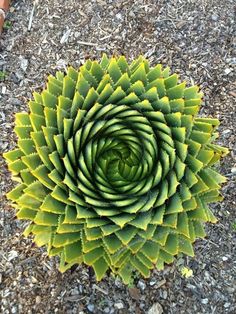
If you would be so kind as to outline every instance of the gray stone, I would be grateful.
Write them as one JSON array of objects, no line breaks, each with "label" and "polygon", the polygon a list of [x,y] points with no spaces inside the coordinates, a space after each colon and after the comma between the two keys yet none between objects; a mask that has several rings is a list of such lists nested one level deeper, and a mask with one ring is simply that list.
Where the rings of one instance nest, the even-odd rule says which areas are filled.
[{"label": "gray stone", "polygon": [[124,308],[124,304],[122,302],[118,302],[114,304],[114,307],[118,309],[119,310]]},{"label": "gray stone", "polygon": [[88,303],[87,308],[89,311],[90,312],[92,312],[93,314],[94,310],[94,305],[93,304],[89,304]]},{"label": "gray stone", "polygon": [[148,314],[161,314],[163,313],[163,309],[161,305],[159,304],[161,303],[156,302],[158,303],[153,304],[151,308],[148,310]]},{"label": "gray stone", "polygon": [[217,16],[219,15],[214,14],[213,13],[211,17],[213,21],[217,21],[219,17]]},{"label": "gray stone", "polygon": [[139,280],[137,286],[139,288],[143,291],[145,290],[146,286],[146,284],[141,280]]}]

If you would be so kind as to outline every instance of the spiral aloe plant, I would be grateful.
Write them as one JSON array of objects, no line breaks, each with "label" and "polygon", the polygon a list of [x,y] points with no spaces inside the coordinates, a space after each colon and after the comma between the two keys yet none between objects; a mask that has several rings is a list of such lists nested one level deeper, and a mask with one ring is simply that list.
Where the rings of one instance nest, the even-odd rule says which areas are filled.
[{"label": "spiral aloe plant", "polygon": [[18,137],[18,148],[4,154],[14,179],[20,183],[8,195],[18,209],[17,218],[32,221],[25,231],[26,235],[32,233],[38,246],[46,245],[50,256],[60,255],[60,270],[64,271],[75,264],[84,263],[93,267],[99,281],[108,269],[122,277],[124,282],[128,283],[134,270],[147,278],[154,267],[162,269],[165,263],[171,263],[175,255],[181,252],[190,256],[194,255],[192,244],[196,238],[205,236],[203,223],[217,221],[206,204],[222,199],[219,190],[225,178],[211,168],[228,150],[213,143],[217,134],[215,130],[219,123],[218,119],[197,117],[202,95],[196,86],[186,88],[184,83],[179,83],[177,74],[170,75],[168,68],[162,69],[161,65],[150,67],[148,61],[141,56],[129,65],[124,56],[108,59],[105,54],[100,62],[88,60],[78,71],[69,66],[66,75],[58,71],[55,77],[49,76],[46,89],[40,93],[34,93],[34,100],[29,102],[29,113],[16,113],[15,131]]}]

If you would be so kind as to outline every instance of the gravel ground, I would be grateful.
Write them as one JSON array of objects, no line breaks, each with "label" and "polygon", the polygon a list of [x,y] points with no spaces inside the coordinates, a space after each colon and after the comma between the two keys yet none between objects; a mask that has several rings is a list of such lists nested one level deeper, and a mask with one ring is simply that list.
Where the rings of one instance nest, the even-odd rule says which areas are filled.
[{"label": "gravel ground", "polygon": [[[15,139],[12,130],[15,112],[24,110],[33,90],[40,90],[48,74],[69,64],[78,67],[87,57],[100,58],[102,51],[109,55],[125,54],[130,60],[142,52],[154,64],[159,62],[170,66],[172,70],[181,74],[181,78],[200,85],[205,95],[202,114],[213,115],[221,120],[219,143],[230,148],[230,153],[221,163],[222,172],[229,178],[228,182],[223,188],[224,202],[211,206],[219,220],[219,224],[207,226],[208,238],[197,241],[195,246],[196,258],[179,257],[174,264],[160,272],[154,271],[150,280],[135,280],[131,287],[124,286],[117,278],[108,277],[98,284],[85,267],[79,267],[60,275],[57,269],[58,259],[47,259],[45,251],[34,246],[30,239],[23,238],[21,234],[25,223],[16,220],[14,211],[5,200],[4,195],[12,186],[5,163],[1,158],[1,197],[0,226],[2,237],[0,251],[0,299],[1,313],[146,313],[155,304],[157,309],[153,313],[200,313],[236,313],[235,288],[236,267],[235,260],[236,219],[235,202],[235,180],[236,176],[235,149],[235,104],[236,91],[234,70],[236,65],[235,44],[235,2],[231,0],[113,0],[66,0],[23,0],[14,2],[8,17],[7,29],[0,40],[0,150],[6,151],[13,147]],[[183,265],[193,269],[193,277],[186,279],[181,276],[180,269]],[[32,24],[28,22],[33,15]]]}]

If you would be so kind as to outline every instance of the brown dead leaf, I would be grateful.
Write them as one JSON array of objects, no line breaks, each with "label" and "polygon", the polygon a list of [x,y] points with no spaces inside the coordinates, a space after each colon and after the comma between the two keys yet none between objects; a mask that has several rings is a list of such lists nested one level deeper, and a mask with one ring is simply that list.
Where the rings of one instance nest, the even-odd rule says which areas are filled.
[{"label": "brown dead leaf", "polygon": [[141,295],[140,292],[140,290],[134,287],[133,288],[129,288],[129,292],[131,297],[136,300],[139,300]]}]

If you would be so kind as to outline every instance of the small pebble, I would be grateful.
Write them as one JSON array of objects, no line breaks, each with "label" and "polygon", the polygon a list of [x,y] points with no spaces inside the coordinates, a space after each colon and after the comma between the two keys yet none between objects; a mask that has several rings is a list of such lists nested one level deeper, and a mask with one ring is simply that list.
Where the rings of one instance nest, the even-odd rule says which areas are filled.
[{"label": "small pebble", "polygon": [[208,298],[205,298],[201,300],[201,303],[204,304],[208,304],[208,300],[209,302]]},{"label": "small pebble", "polygon": [[146,284],[141,280],[139,280],[137,286],[139,288],[143,291],[145,290],[146,286]]},{"label": "small pebble", "polygon": [[26,72],[26,69],[27,71],[29,61],[21,56],[20,57],[20,66],[23,71]]},{"label": "small pebble", "polygon": [[69,28],[63,35],[60,41],[60,44],[63,44],[67,42],[71,33],[71,31]]},{"label": "small pebble", "polygon": [[149,285],[150,283],[150,287],[151,286],[155,285],[156,281],[155,279],[151,279]]},{"label": "small pebble", "polygon": [[213,21],[217,21],[218,19],[218,15],[214,14],[213,13],[211,17]]},{"label": "small pebble", "polygon": [[9,98],[9,103],[13,105],[18,106],[22,105],[22,101],[20,99],[14,98]]},{"label": "small pebble", "polygon": [[153,304],[151,308],[148,310],[148,314],[161,314],[163,313],[163,309],[160,303],[156,302],[158,303]]},{"label": "small pebble", "polygon": [[5,94],[7,89],[6,86],[2,86],[2,94]]},{"label": "small pebble", "polygon": [[35,304],[40,304],[41,302],[41,297],[40,296],[36,296],[35,302],[37,303]]},{"label": "small pebble", "polygon": [[229,135],[232,131],[230,129],[226,129],[222,131],[222,135],[225,135],[223,136]]},{"label": "small pebble", "polygon": [[224,70],[224,72],[227,76],[231,71],[231,69],[227,68]]},{"label": "small pebble", "polygon": [[17,313],[17,307],[15,306],[14,305],[11,309],[11,313],[13,314]]},{"label": "small pebble", "polygon": [[31,277],[32,283],[37,283],[39,281],[33,276]]},{"label": "small pebble", "polygon": [[121,288],[122,286],[121,280],[117,277],[118,278],[116,278],[114,283],[116,287]]},{"label": "small pebble", "polygon": [[114,304],[115,305],[113,306],[119,310],[124,308],[124,306],[122,302],[118,302]]},{"label": "small pebble", "polygon": [[224,304],[224,308],[229,308],[230,307],[230,303],[228,302],[227,302]]},{"label": "small pebble", "polygon": [[234,167],[231,169],[231,173],[236,174],[236,167]]},{"label": "small pebble", "polygon": [[90,312],[94,312],[94,305],[93,304],[89,304],[88,303],[87,308]]},{"label": "small pebble", "polygon": [[79,293],[79,291],[77,287],[71,290],[71,295],[78,295]]},{"label": "small pebble", "polygon": [[122,15],[123,14],[119,13],[115,15],[117,16],[116,17],[118,20],[122,20],[123,18],[122,19]]},{"label": "small pebble", "polygon": [[162,294],[163,299],[167,299],[167,297],[168,295],[166,290],[164,290]]},{"label": "small pebble", "polygon": [[13,250],[9,252],[8,257],[8,261],[10,261],[16,258],[17,256],[18,258],[18,252],[14,250]]}]

